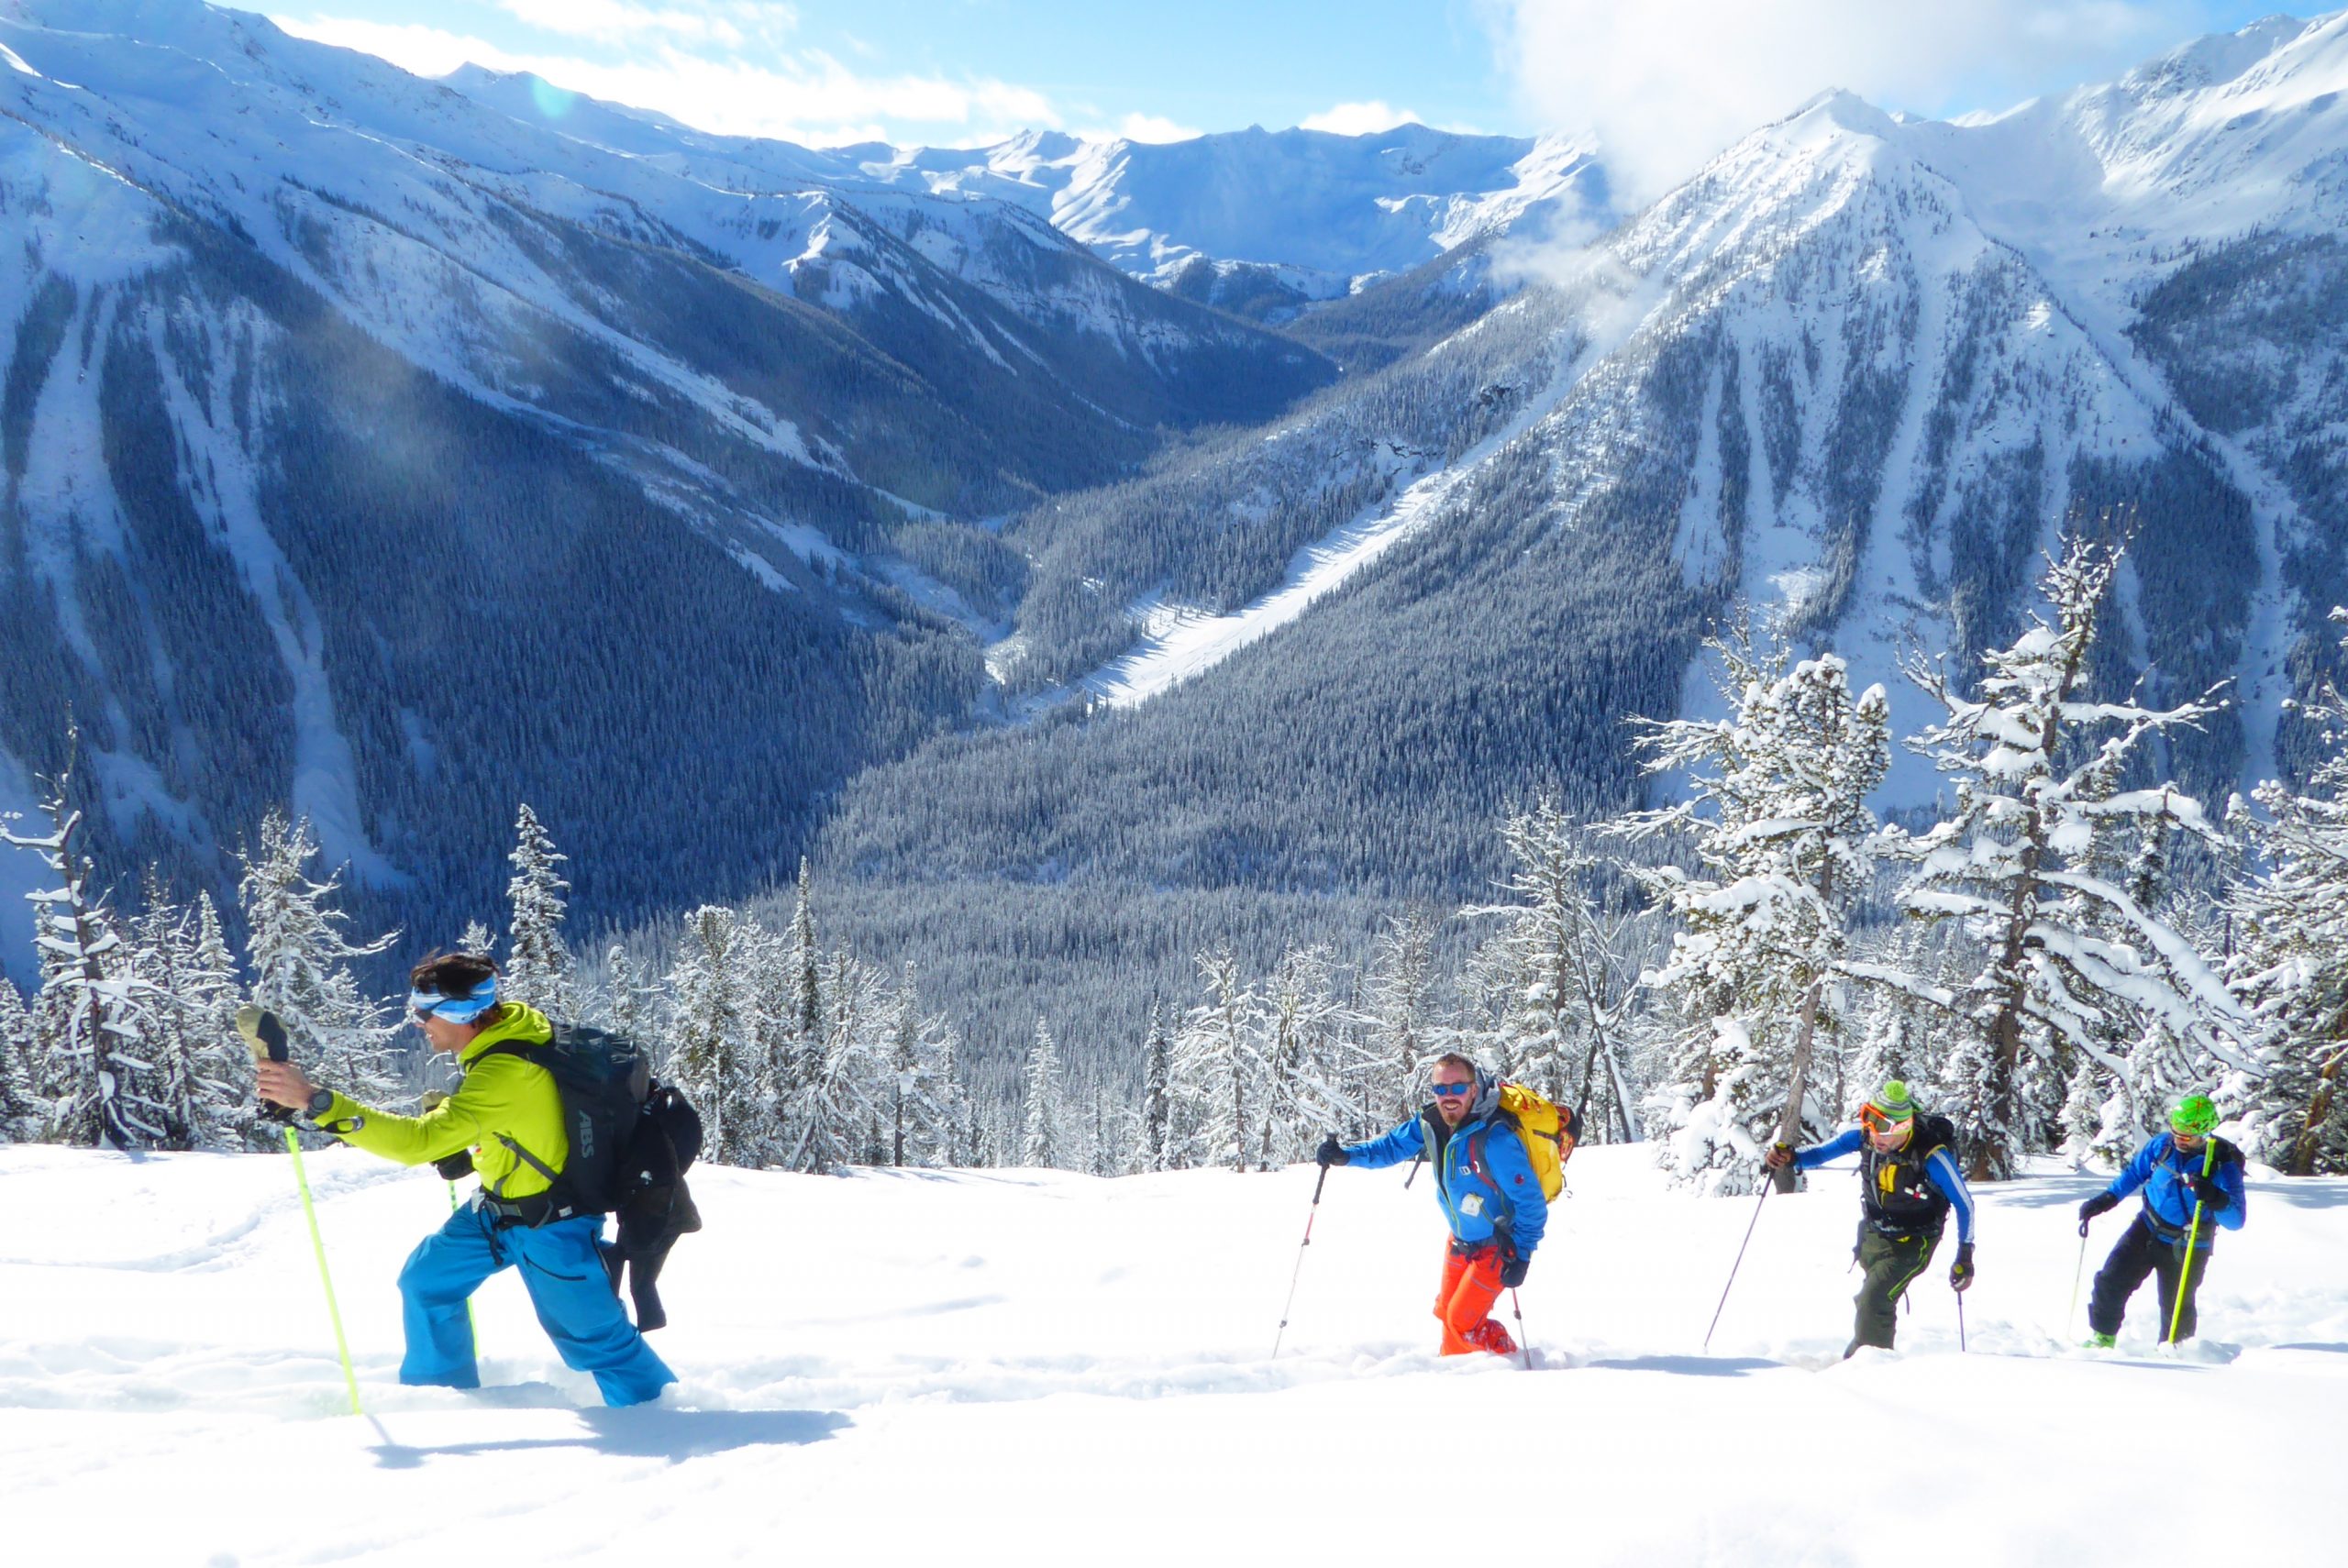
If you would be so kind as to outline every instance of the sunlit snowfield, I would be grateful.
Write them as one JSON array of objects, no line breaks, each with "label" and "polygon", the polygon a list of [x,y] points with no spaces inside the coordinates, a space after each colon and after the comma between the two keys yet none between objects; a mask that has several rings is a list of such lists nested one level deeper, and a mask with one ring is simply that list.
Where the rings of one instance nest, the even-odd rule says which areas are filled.
[{"label": "sunlit snowfield", "polygon": [[[1423,1173],[1333,1171],[1279,1359],[1268,1356],[1313,1185],[1309,1166],[1260,1176],[1212,1172],[1103,1181],[1054,1173],[863,1173],[846,1180],[697,1170],[707,1231],[681,1243],[665,1282],[674,1323],[654,1341],[683,1379],[663,1408],[611,1413],[553,1357],[510,1273],[480,1297],[485,1391],[401,1389],[395,1270],[449,1201],[438,1179],[338,1150],[308,1160],[369,1416],[350,1418],[289,1165],[271,1157],[108,1155],[38,1147],[0,1152],[0,1460],[10,1563],[267,1564],[644,1562],[1335,1562],[1342,1552],[1402,1562],[1455,1536],[1542,1562],[1735,1564],[2331,1561],[2326,1509],[2348,1455],[2348,1181],[2253,1180],[2248,1228],[2224,1237],[2201,1304],[2206,1339],[2177,1357],[2160,1353],[2148,1286],[2112,1354],[2077,1352],[2084,1318],[2066,1320],[2079,1251],[2071,1209],[2097,1183],[2064,1173],[1985,1189],[1968,1354],[1959,1355],[1946,1243],[1902,1320],[1900,1353],[1838,1362],[1849,1331],[1854,1178],[1833,1170],[1768,1204],[1709,1355],[1699,1348],[1752,1203],[1667,1195],[1641,1150],[1585,1150],[1521,1299],[1540,1364],[1437,1359],[1430,1309],[1441,1231]],[[2126,1211],[2099,1221],[2088,1268],[2116,1238]]]}]

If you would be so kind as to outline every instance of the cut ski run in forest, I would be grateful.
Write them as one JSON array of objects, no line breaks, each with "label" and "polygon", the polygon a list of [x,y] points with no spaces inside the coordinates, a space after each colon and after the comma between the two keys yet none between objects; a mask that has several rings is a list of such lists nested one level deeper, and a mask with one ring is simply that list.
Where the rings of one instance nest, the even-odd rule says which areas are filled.
[{"label": "cut ski run in forest", "polygon": [[[1520,1297],[1538,1370],[1489,1356],[1440,1360],[1430,1304],[1443,1229],[1423,1173],[1330,1171],[1279,1359],[1268,1354],[1314,1184],[1309,1165],[1263,1175],[1198,1171],[1102,1180],[1054,1171],[870,1172],[831,1178],[708,1167],[693,1176],[708,1229],[681,1245],[662,1281],[674,1322],[653,1338],[682,1379],[660,1407],[613,1411],[555,1359],[510,1272],[478,1297],[486,1390],[400,1388],[397,1271],[406,1250],[448,1211],[441,1181],[338,1149],[308,1161],[367,1416],[350,1417],[289,1164],[253,1154],[140,1155],[28,1147],[0,1151],[11,1206],[0,1261],[0,1464],[9,1478],[9,1561],[23,1565],[645,1562],[648,1532],[676,1562],[1267,1562],[1411,1559],[1490,1535],[1493,1509],[1577,1563],[1928,1564],[2326,1561],[2348,1347],[2348,1179],[2251,1177],[2247,1227],[2222,1238],[2200,1299],[2202,1338],[2166,1354],[2143,1291],[2112,1353],[2078,1351],[2084,1320],[2066,1320],[2079,1249],[2072,1211],[2103,1179],[2049,1163],[1981,1191],[1979,1271],[1961,1354],[1944,1247],[1912,1295],[1898,1353],[1838,1360],[1850,1326],[1853,1177],[1834,1168],[1766,1206],[1709,1353],[1699,1348],[1751,1207],[1672,1193],[1643,1148],[1583,1150]],[[2088,1243],[2089,1272],[2118,1232],[2110,1216]]]}]

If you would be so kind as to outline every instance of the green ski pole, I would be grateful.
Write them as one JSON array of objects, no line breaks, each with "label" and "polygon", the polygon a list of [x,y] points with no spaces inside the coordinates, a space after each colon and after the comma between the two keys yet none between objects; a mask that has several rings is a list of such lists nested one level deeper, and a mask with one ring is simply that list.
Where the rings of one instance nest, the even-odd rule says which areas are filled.
[{"label": "green ski pole", "polygon": [[[294,1170],[303,1207],[319,1271],[353,1415],[364,1415],[341,1320],[295,1129],[291,1123],[291,1112],[276,1107],[265,1107],[267,1115],[285,1122],[284,1140]],[[290,1060],[290,1050],[282,1025],[273,1013],[249,1003],[238,1010],[235,1022],[257,1058],[281,1063]]]},{"label": "green ski pole", "polygon": [[[2198,1233],[2203,1209],[2202,1199],[2197,1187],[2196,1200],[2188,1231],[2187,1244],[2180,1266],[2166,1343],[2174,1347],[2181,1322],[2182,1308],[2191,1286],[2191,1275],[2198,1245]],[[2202,1176],[2205,1182],[2211,1173],[2216,1147],[2216,1137],[2212,1135],[2206,1140]]]},{"label": "green ski pole", "polygon": [[285,1127],[285,1142],[295,1171],[305,1213],[313,1243],[353,1415],[364,1415],[317,1221],[294,1127]]}]

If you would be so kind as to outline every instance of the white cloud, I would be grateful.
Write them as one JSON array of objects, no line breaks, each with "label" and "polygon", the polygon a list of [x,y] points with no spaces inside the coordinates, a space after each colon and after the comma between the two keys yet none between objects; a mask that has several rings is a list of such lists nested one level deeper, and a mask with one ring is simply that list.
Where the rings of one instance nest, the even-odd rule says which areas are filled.
[{"label": "white cloud", "polygon": [[1635,201],[1656,196],[1754,127],[1783,116],[1822,89],[1845,87],[1891,108],[1938,109],[1956,92],[2010,86],[2015,96],[2109,73],[2192,36],[2198,8],[2188,0],[1490,0],[1501,60],[1525,107],[1550,128],[1596,131],[1621,193]]},{"label": "white cloud", "polygon": [[1165,143],[1194,139],[1205,134],[1198,128],[1183,125],[1167,117],[1138,113],[1125,115],[1113,134],[1128,141],[1149,143]]},{"label": "white cloud", "polygon": [[1417,114],[1407,109],[1397,109],[1382,101],[1345,102],[1301,120],[1301,128],[1351,137],[1388,130],[1404,123],[1423,123]]},{"label": "white cloud", "polygon": [[647,4],[640,0],[495,0],[497,7],[527,25],[555,35],[617,45],[658,39],[682,44],[737,49],[753,42],[776,46],[797,28],[797,14],[792,6],[752,0],[704,0],[700,4]]},{"label": "white cloud", "polygon": [[[682,123],[721,134],[769,137],[820,147],[881,139],[929,139],[962,145],[984,145],[1028,127],[1058,128],[1064,119],[1048,97],[1034,89],[991,78],[860,74],[824,52],[771,53],[759,64],[723,49],[705,53],[659,40],[600,61],[573,54],[508,50],[472,37],[416,25],[388,25],[349,17],[272,17],[288,33],[377,55],[419,75],[440,76],[468,62],[500,71],[529,71],[563,88],[619,104],[659,111]],[[748,13],[779,8],[744,6],[735,9],[736,21],[753,20]],[[510,0],[516,8],[537,0]]]}]

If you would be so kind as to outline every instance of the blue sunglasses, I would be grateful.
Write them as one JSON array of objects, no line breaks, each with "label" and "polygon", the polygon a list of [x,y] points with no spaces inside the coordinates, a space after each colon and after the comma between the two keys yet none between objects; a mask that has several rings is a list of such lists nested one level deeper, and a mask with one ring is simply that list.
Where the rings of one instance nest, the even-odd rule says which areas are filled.
[{"label": "blue sunglasses", "polygon": [[1433,1093],[1439,1098],[1452,1098],[1468,1095],[1473,1092],[1475,1086],[1471,1083],[1467,1084],[1452,1083],[1434,1083],[1430,1086]]}]

